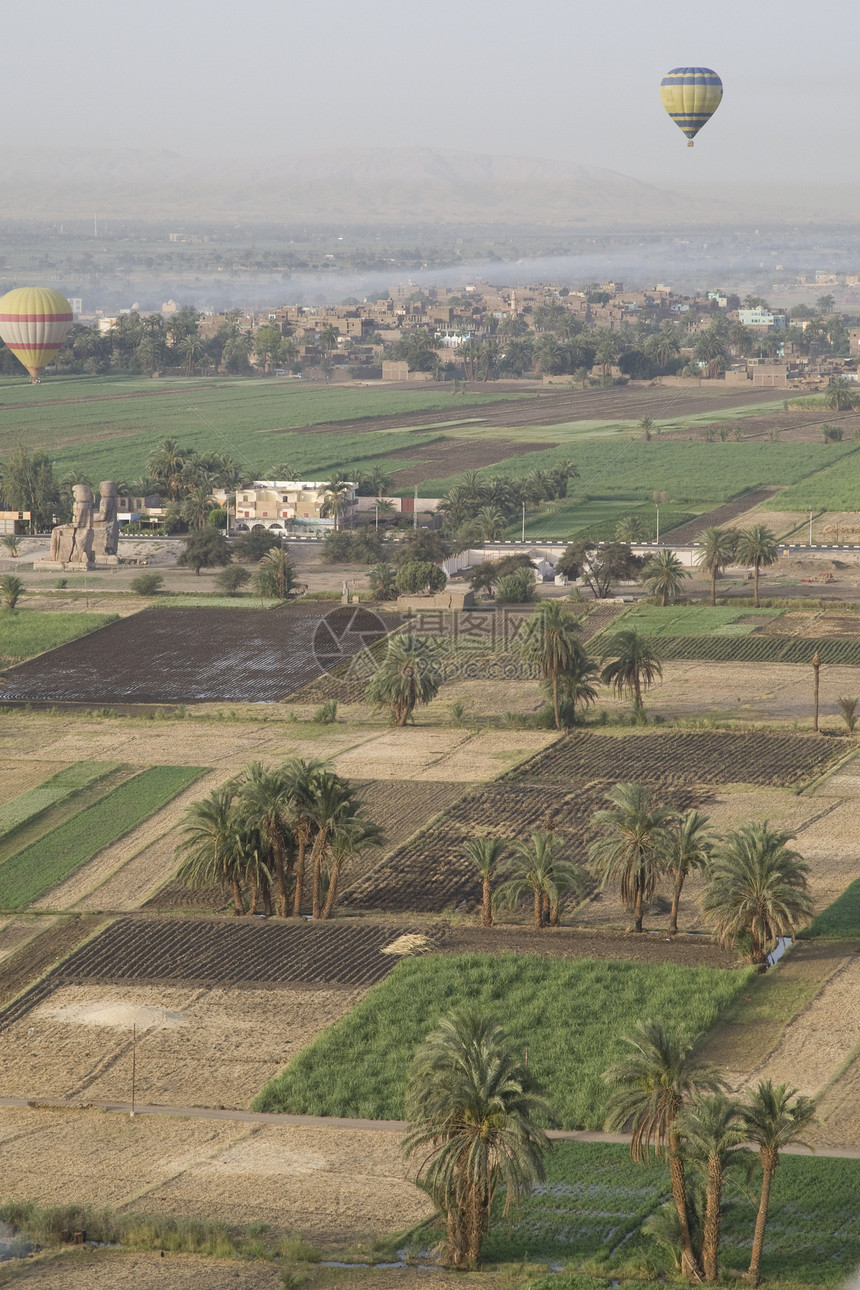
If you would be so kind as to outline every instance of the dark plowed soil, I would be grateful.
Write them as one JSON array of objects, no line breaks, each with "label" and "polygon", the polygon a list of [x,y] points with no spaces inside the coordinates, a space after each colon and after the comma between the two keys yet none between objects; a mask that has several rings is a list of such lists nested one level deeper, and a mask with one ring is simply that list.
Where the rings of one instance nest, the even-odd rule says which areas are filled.
[{"label": "dark plowed soil", "polygon": [[501,927],[487,928],[462,926],[448,928],[441,949],[446,953],[495,953],[538,954],[566,958],[616,959],[652,963],[674,963],[685,966],[704,966],[729,969],[737,966],[737,959],[733,952],[722,948],[705,936],[668,936],[664,934],[629,934],[578,929],[574,927],[548,928],[538,932],[518,927]]},{"label": "dark plowed soil", "polygon": [[760,505],[777,492],[778,488],[762,488],[753,490],[730,502],[696,518],[671,531],[671,541],[681,544],[694,542],[702,531],[710,527],[718,527],[730,524],[736,517]]},{"label": "dark plowed soil", "polygon": [[[556,441],[519,443],[504,439],[448,439],[420,447],[400,449],[386,455],[383,460],[392,464],[392,478],[395,488],[412,487],[428,479],[441,479],[463,471],[480,469],[509,459],[555,447]],[[396,469],[396,460],[411,459],[422,458],[420,466]]]},{"label": "dark plowed soil", "polygon": [[41,931],[34,929],[37,934],[18,950],[10,954],[0,966],[0,1007],[4,1007],[31,984],[40,978],[60,959],[69,954],[92,933],[102,919],[93,917],[77,917],[45,925]]},{"label": "dark plowed soil", "polygon": [[794,787],[816,778],[845,749],[836,741],[790,734],[710,732],[671,732],[617,738],[591,733],[575,733],[535,755],[505,776],[506,783],[539,786],[607,778],[614,782],[637,781],[668,785],[740,783],[773,786]]},{"label": "dark plowed soil", "polygon": [[4,700],[94,703],[187,703],[223,700],[274,703],[363,649],[399,624],[395,616],[383,622],[367,610],[339,606],[326,610],[308,602],[264,612],[214,609],[154,609],[113,623],[97,633],[72,642],[8,671],[0,695]]},{"label": "dark plowed soil", "polygon": [[359,923],[334,922],[314,925],[303,921],[271,921],[247,917],[233,920],[120,919],[61,965],[51,976],[52,985],[95,982],[114,983],[133,981],[137,983],[180,982],[213,985],[370,985],[384,978],[396,964],[399,956],[381,951],[397,937],[414,929]]},{"label": "dark plowed soil", "polygon": [[[606,779],[576,785],[571,791],[542,783],[539,789],[503,783],[478,786],[465,793],[436,821],[397,848],[342,895],[342,907],[401,913],[416,910],[435,913],[456,908],[476,911],[481,897],[481,881],[474,864],[463,853],[467,840],[482,833],[514,842],[528,837],[535,829],[552,828],[564,843],[566,855],[584,867],[591,833],[588,823],[594,811],[605,804],[604,797],[615,781]],[[680,788],[664,793],[661,800],[681,811],[702,803],[702,797]],[[587,881],[583,895],[592,888]]]}]

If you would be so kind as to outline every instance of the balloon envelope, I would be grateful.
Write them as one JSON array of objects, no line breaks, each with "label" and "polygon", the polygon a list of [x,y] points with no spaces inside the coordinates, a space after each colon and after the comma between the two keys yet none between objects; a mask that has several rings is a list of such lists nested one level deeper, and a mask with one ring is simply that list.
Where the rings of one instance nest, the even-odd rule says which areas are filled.
[{"label": "balloon envelope", "polygon": [[690,147],[695,136],[717,109],[723,96],[723,87],[720,77],[712,69],[701,67],[685,67],[672,69],[662,80],[660,90],[661,100],[666,111],[687,137]]},{"label": "balloon envelope", "polygon": [[60,293],[50,288],[34,287],[23,287],[12,290],[0,299],[0,337],[28,371],[35,382],[40,373],[55,358],[73,321],[73,312],[69,301]]}]

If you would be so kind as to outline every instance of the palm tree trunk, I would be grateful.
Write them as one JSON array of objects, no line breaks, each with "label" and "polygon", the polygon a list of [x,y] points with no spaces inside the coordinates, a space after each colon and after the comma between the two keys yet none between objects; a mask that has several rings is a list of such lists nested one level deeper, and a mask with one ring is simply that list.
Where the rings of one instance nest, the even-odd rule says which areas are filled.
[{"label": "palm tree trunk", "polygon": [[552,678],[553,700],[555,723],[556,729],[561,729],[559,708],[558,685],[558,671],[554,670]]},{"label": "palm tree trunk", "polygon": [[271,889],[268,879],[264,878],[261,884],[261,888],[263,899],[264,912],[267,917],[271,917],[273,912]]},{"label": "palm tree trunk", "polygon": [[643,706],[640,680],[638,670],[634,674],[634,685],[635,705],[637,712],[642,710]]},{"label": "palm tree trunk", "polygon": [[302,828],[298,834],[298,842],[295,874],[296,878],[296,884],[293,899],[292,915],[296,917],[301,916],[303,888],[305,877],[305,858],[307,842],[307,836]]},{"label": "palm tree trunk", "polygon": [[688,1217],[685,1174],[683,1160],[680,1154],[680,1144],[676,1133],[671,1132],[669,1136],[669,1165],[673,1199],[678,1213],[682,1244],[682,1268],[692,1281],[701,1281],[701,1272],[693,1249]]},{"label": "palm tree trunk", "polygon": [[644,910],[643,891],[641,883],[637,883],[636,893],[634,903],[634,931],[637,933],[643,933],[643,928]]},{"label": "palm tree trunk", "polygon": [[776,1163],[762,1158],[763,1174],[761,1194],[754,1232],[750,1265],[747,1275],[747,1279],[753,1287],[759,1285],[760,1275],[760,1265],[768,1213],[770,1188]]},{"label": "palm tree trunk", "polygon": [[258,900],[259,896],[259,886],[256,875],[252,874],[250,878],[251,898],[250,907],[248,911],[250,915],[255,915],[257,911]]},{"label": "palm tree trunk", "polygon": [[702,1257],[704,1275],[707,1282],[711,1284],[717,1281],[720,1237],[723,1178],[722,1166],[718,1158],[711,1156],[708,1161],[708,1175],[705,1218],[703,1238]]},{"label": "palm tree trunk", "polygon": [[273,856],[276,884],[276,905],[278,917],[287,917],[287,895],[285,875],[283,846],[280,839],[273,839]]},{"label": "palm tree trunk", "polygon": [[329,919],[335,902],[340,870],[340,865],[333,861],[332,869],[329,872],[329,884],[325,903],[321,915],[322,919]]},{"label": "palm tree trunk", "polygon": [[759,565],[756,561],[753,566],[754,572],[754,607],[759,608]]},{"label": "palm tree trunk", "polygon": [[312,873],[312,915],[314,919],[318,919],[321,913],[320,890],[322,867],[322,859],[328,834],[327,828],[321,828],[318,833],[312,849],[311,861]]},{"label": "palm tree trunk", "polygon": [[711,586],[711,605],[715,607],[716,601],[716,589],[717,571],[716,567],[712,569]]},{"label": "palm tree trunk", "polygon": [[674,935],[677,934],[677,923],[679,904],[686,874],[680,869],[676,875],[674,884],[670,915],[670,934]]},{"label": "palm tree trunk", "polygon": [[483,880],[482,909],[482,925],[488,927],[493,925],[493,912],[491,882],[490,878],[485,876]]},{"label": "palm tree trunk", "polygon": [[543,893],[537,888],[534,893],[533,920],[535,929],[540,929],[542,925]]},{"label": "palm tree trunk", "polygon": [[231,882],[234,907],[234,913],[238,916],[246,914],[241,884],[238,878],[234,877]]}]

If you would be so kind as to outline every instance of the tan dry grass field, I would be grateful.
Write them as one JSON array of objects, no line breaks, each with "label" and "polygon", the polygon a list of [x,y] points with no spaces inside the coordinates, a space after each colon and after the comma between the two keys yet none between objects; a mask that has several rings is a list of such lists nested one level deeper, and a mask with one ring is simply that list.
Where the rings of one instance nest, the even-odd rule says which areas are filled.
[{"label": "tan dry grass field", "polygon": [[350,1010],[365,993],[364,989],[281,987],[274,989],[232,989],[169,985],[147,986],[88,984],[62,986],[5,1032],[0,1050],[0,1086],[6,1096],[89,1103],[125,1102],[131,1099],[133,1028],[136,1024],[136,1092],[139,1102],[169,1106],[246,1107],[253,1095],[322,1030]]},{"label": "tan dry grass field", "polygon": [[1,1108],[0,1113],[0,1167],[6,1197],[55,1204],[79,1201],[120,1210],[220,1219],[233,1226],[262,1221],[280,1233],[298,1232],[329,1248],[395,1232],[429,1217],[433,1209],[425,1194],[410,1182],[399,1150],[400,1132],[308,1127],[276,1124],[254,1125],[225,1121],[104,1114],[98,1112]]}]

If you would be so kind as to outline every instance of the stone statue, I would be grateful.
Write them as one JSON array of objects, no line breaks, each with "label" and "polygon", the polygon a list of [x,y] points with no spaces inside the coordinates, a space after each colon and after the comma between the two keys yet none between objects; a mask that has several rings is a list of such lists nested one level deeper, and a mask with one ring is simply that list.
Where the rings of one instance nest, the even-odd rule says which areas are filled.
[{"label": "stone statue", "polygon": [[116,557],[117,551],[119,527],[117,517],[117,493],[116,484],[112,481],[102,481],[99,486],[99,508],[94,512],[92,524],[93,532],[92,551],[97,562],[106,557]]},{"label": "stone statue", "polygon": [[87,484],[76,484],[73,488],[74,503],[72,524],[54,527],[51,536],[50,561],[61,564],[75,564],[89,566],[93,561],[93,491]]}]

